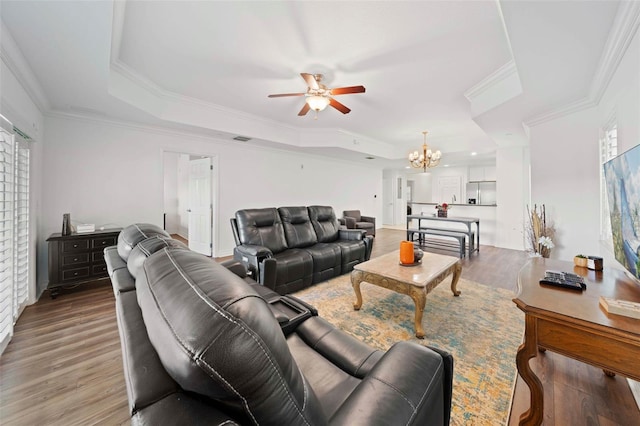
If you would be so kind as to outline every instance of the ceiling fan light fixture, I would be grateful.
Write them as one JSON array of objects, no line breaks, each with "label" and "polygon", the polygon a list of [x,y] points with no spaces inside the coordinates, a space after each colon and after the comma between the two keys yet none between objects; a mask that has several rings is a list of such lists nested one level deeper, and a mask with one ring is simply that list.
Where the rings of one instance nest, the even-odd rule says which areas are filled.
[{"label": "ceiling fan light fixture", "polygon": [[316,95],[306,97],[306,102],[312,110],[316,111],[316,112],[324,110],[328,106],[330,102],[329,98],[324,96]]}]

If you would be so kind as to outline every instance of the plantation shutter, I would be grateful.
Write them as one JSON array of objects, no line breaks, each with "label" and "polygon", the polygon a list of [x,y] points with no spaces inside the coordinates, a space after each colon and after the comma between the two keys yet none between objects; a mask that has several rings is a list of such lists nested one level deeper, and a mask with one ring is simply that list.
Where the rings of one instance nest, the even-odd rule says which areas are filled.
[{"label": "plantation shutter", "polygon": [[19,135],[15,137],[15,178],[14,207],[15,211],[14,218],[14,295],[13,317],[14,323],[25,306],[28,298],[29,274],[29,196],[30,153],[27,142]]},{"label": "plantation shutter", "polygon": [[30,275],[30,249],[29,245],[30,215],[30,179],[30,162],[29,137],[13,126],[10,122],[0,115],[0,354],[7,345],[13,333],[13,325],[28,302]]},{"label": "plantation shutter", "polygon": [[13,332],[14,318],[13,314],[14,306],[14,284],[13,275],[14,257],[13,253],[14,239],[13,231],[14,221],[14,212],[13,208],[14,198],[14,158],[13,154],[14,142],[13,126],[0,115],[0,345],[4,346],[10,338]]}]

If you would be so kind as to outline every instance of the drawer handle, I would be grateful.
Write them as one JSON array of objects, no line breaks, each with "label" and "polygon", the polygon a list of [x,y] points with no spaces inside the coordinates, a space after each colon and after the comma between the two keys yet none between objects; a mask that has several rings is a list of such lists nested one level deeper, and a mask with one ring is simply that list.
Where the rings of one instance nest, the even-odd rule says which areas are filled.
[{"label": "drawer handle", "polygon": [[74,276],[77,276],[78,274],[78,272],[76,272],[75,271]]},{"label": "drawer handle", "polygon": [[102,241],[102,245],[105,245],[106,243],[106,241]]},{"label": "drawer handle", "polygon": [[77,248],[78,246],[78,244],[74,244],[74,246],[72,247]]},{"label": "drawer handle", "polygon": [[78,261],[78,258],[74,258],[74,262]]}]

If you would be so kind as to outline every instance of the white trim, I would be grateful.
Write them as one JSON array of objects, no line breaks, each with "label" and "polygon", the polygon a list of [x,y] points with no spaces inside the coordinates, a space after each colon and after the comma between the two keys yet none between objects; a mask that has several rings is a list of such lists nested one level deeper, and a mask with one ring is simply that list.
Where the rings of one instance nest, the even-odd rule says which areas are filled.
[{"label": "white trim", "polygon": [[51,108],[51,104],[46,95],[41,85],[30,67],[26,59],[9,31],[0,18],[0,58],[8,67],[23,87],[40,112],[45,111]]},{"label": "white trim", "polygon": [[601,57],[593,80],[591,85],[590,96],[595,103],[599,103],[637,31],[640,24],[640,2],[636,1],[626,1],[620,3],[614,22]]},{"label": "white trim", "polygon": [[517,69],[514,61],[511,60],[505,64],[471,88],[464,92],[464,96],[471,102],[477,97],[481,95],[506,79],[517,73]]},{"label": "white trim", "polygon": [[566,104],[561,107],[551,110],[528,119],[524,120],[524,124],[529,127],[533,127],[559,118],[571,114],[593,107],[597,105],[591,98],[586,97],[576,101]]}]

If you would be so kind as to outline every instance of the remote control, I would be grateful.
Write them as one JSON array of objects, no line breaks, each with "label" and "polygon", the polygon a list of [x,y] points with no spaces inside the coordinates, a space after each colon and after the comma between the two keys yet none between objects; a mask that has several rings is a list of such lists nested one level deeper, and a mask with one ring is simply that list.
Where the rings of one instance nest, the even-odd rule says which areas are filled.
[{"label": "remote control", "polygon": [[584,281],[583,277],[572,273],[549,270],[545,271],[545,277],[539,281],[541,284],[581,291],[586,289],[586,285]]}]

